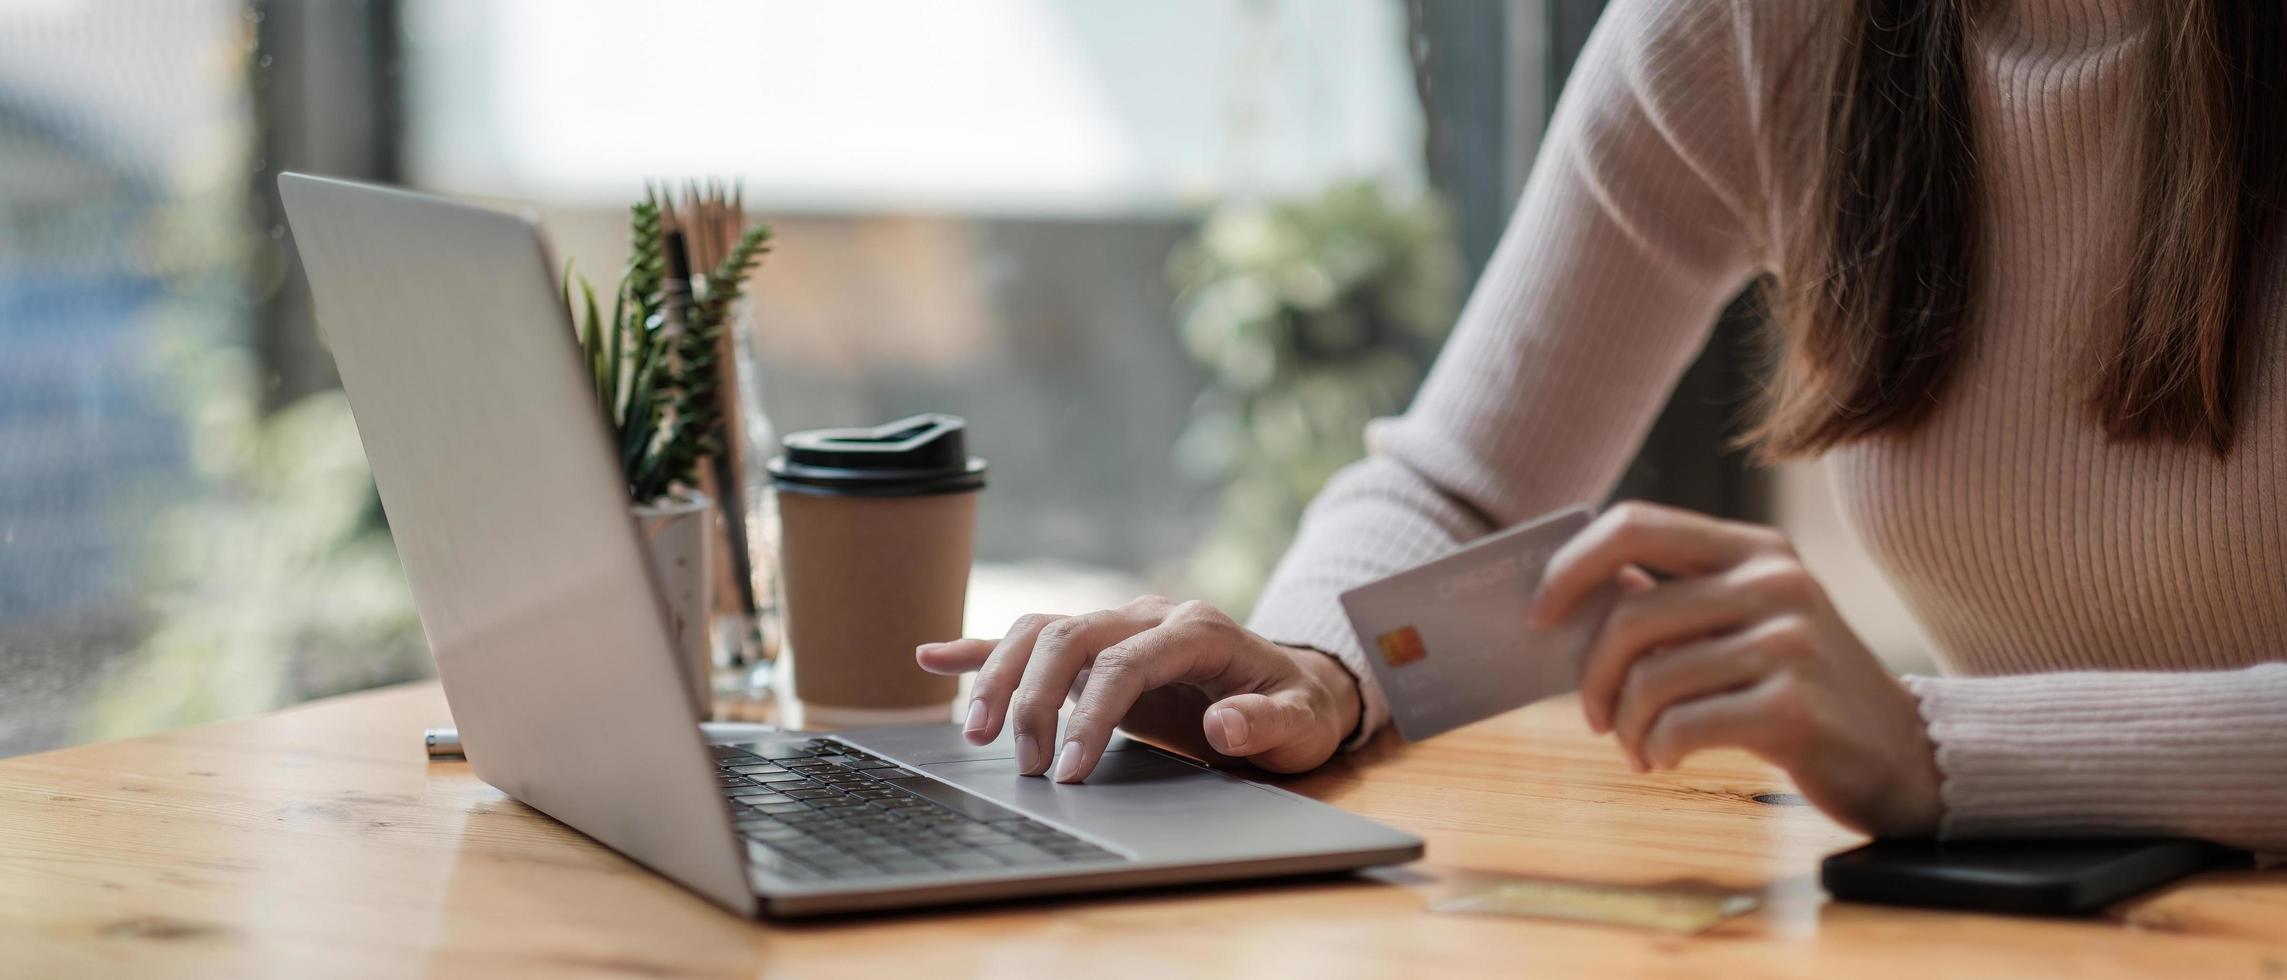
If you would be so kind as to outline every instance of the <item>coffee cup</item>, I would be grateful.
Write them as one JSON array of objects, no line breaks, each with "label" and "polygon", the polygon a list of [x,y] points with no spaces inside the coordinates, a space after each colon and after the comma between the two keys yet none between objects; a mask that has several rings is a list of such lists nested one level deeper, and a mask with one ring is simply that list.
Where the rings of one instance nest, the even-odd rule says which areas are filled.
[{"label": "coffee cup", "polygon": [[782,602],[791,693],[809,725],[882,724],[948,720],[958,679],[924,672],[914,662],[918,644],[960,636],[973,549],[977,493],[984,486],[985,461],[966,454],[964,419],[928,413],[865,429],[814,430],[787,434],[767,468],[778,497]]}]

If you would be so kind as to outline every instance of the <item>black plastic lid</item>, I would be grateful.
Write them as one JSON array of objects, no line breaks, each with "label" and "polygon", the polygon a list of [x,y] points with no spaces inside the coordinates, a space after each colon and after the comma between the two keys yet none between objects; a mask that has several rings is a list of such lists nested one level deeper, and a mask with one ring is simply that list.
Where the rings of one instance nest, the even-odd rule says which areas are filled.
[{"label": "black plastic lid", "polygon": [[783,454],[770,460],[767,468],[780,491],[818,495],[891,497],[928,495],[974,491],[984,486],[985,460],[965,454],[965,419],[945,414],[923,414],[865,429],[827,429],[791,433],[782,439]]}]

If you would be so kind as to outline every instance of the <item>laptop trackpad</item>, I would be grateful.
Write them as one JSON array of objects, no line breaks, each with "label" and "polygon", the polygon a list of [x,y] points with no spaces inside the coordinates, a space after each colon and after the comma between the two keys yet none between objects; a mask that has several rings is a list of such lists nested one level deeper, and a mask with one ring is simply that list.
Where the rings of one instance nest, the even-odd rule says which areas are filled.
[{"label": "laptop trackpad", "polygon": [[1140,858],[1175,857],[1198,860],[1226,852],[1243,858],[1310,849],[1296,830],[1341,814],[1142,747],[1107,753],[1083,784],[1059,784],[1042,777],[1018,776],[1009,760],[983,760],[925,765],[924,770],[978,795],[1081,834],[1137,850]]}]

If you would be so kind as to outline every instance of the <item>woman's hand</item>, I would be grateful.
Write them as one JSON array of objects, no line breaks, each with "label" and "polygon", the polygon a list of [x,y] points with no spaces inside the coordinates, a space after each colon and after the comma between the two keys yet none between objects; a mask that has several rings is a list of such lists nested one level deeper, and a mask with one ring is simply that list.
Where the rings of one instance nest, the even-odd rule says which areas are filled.
[{"label": "woman's hand", "polygon": [[[1536,623],[1557,623],[1603,584],[1637,575],[1639,584],[1616,601],[1585,659],[1581,695],[1590,728],[1614,733],[1637,769],[1674,767],[1695,751],[1723,746],[1740,747],[1786,770],[1811,801],[1842,823],[1878,836],[1918,836],[1934,832],[1941,810],[1935,755],[1913,695],[1883,668],[1844,623],[1783,536],[1774,530],[1659,506],[1631,503],[1615,506],[1554,554],[1533,612]],[[1656,584],[1640,578],[1638,567],[1670,577]]]},{"label": "woman's hand", "polygon": [[945,675],[978,670],[963,731],[973,744],[987,744],[1012,723],[1018,770],[1031,776],[1048,772],[1057,735],[1058,708],[1069,694],[1075,703],[1056,761],[1055,780],[1077,782],[1092,772],[1116,726],[1219,762],[1242,758],[1268,771],[1297,772],[1317,767],[1334,752],[1360,719],[1357,683],[1337,661],[1322,652],[1276,645],[1203,603],[1144,596],[1118,608],[1071,617],[1035,614],[1020,618],[1001,641],[966,639],[919,646],[916,659],[924,669]]}]

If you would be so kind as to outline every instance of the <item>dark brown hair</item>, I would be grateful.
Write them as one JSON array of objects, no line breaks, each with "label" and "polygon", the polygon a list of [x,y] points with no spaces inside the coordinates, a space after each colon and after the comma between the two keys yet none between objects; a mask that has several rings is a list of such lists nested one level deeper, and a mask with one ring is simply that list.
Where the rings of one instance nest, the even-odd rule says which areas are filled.
[{"label": "dark brown hair", "polygon": [[[1965,328],[1982,272],[1979,190],[1965,62],[1973,0],[1854,0],[1828,10],[1846,19],[1837,56],[1805,80],[1827,82],[1824,119],[1814,119],[1818,153],[1767,304],[1773,310],[1779,356],[1763,419],[1750,437],[1767,458],[1809,455],[1876,433],[1911,430],[1935,407],[1972,341]],[[2254,333],[2260,250],[2274,243],[2287,202],[2287,71],[2282,0],[2154,0],[2136,109],[2144,143],[2130,239],[2113,251],[2124,265],[2099,279],[2121,285],[2094,308],[2083,340],[2090,416],[2115,440],[2196,443],[2224,456],[2236,435],[2242,351]]]}]

